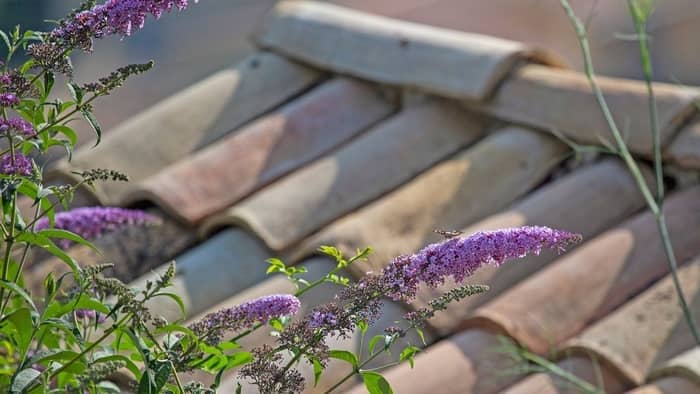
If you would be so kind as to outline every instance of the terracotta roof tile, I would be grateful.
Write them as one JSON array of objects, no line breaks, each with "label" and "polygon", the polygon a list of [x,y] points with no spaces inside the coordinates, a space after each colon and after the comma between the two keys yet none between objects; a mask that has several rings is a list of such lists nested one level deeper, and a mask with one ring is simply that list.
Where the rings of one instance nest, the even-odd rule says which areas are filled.
[{"label": "terracotta roof tile", "polygon": [[676,376],[668,376],[626,392],[626,394],[695,394],[700,390],[700,386],[689,380]]},{"label": "terracotta roof tile", "polygon": [[[600,144],[602,139],[613,142],[610,132],[592,92],[586,76],[576,72],[537,65],[527,65],[517,69],[502,84],[493,98],[475,107],[503,119],[538,127],[547,130],[555,130],[576,141],[592,144]],[[621,131],[625,133],[630,151],[648,155],[651,151],[651,130],[649,124],[647,91],[644,82],[613,78],[599,77],[598,82]],[[668,143],[678,127],[696,111],[696,103],[700,96],[700,90],[658,83],[654,87],[657,100],[662,143]]]},{"label": "terracotta roof tile", "polygon": [[[694,342],[681,310],[678,306],[678,298],[671,277],[667,276],[652,287],[600,321],[575,338],[566,342],[563,347],[564,354],[569,350],[594,354],[622,373],[628,381],[636,385],[643,383],[650,372],[662,363],[692,347]],[[700,258],[689,263],[679,271],[680,283],[695,315],[700,312]]]},{"label": "terracotta roof tile", "polygon": [[[643,204],[643,200],[635,184],[622,164],[616,161],[608,160],[579,169],[571,174],[539,189],[509,209],[478,222],[465,229],[465,233],[526,225],[543,225],[570,230],[579,233],[586,239],[590,239],[599,233],[615,225],[641,208]],[[540,254],[527,257],[520,261],[498,267],[489,266],[483,267],[469,279],[470,283],[486,284],[490,287],[489,291],[466,299],[449,307],[445,313],[439,314],[428,323],[444,335],[456,330],[475,308],[497,297],[520,281],[542,269],[558,257],[555,252],[545,251]],[[421,307],[429,300],[439,295],[450,286],[434,290],[425,288],[420,291],[413,307]]]},{"label": "terracotta roof tile", "polygon": [[396,255],[409,253],[442,237],[434,233],[435,228],[459,229],[476,219],[497,211],[539,184],[565,156],[565,146],[551,137],[517,127],[509,127],[494,132],[471,147],[436,165],[410,182],[365,207],[336,221],[295,249],[297,256],[311,253],[320,245],[335,245],[348,254],[372,244],[379,246],[367,264],[363,262],[352,266],[351,270],[358,276],[369,270],[377,272]]},{"label": "terracotta roof tile", "polygon": [[363,205],[402,184],[450,154],[471,143],[483,133],[484,127],[480,119],[444,102],[437,101],[406,109],[376,126],[371,130],[343,148],[272,184],[204,223],[204,231],[223,225],[240,224],[249,229],[262,238],[268,246],[277,251],[287,248],[319,229],[330,221]]},{"label": "terracotta roof tile", "polygon": [[[651,215],[646,212],[620,226],[589,241],[582,246],[475,311],[472,325],[477,326],[486,322],[500,326],[514,338],[536,352],[542,353],[580,331],[590,322],[601,318],[625,301],[668,272],[668,268],[664,261],[663,249]],[[700,253],[700,216],[687,213],[700,211],[700,188],[695,187],[676,194],[668,199],[665,205],[667,223],[679,262],[683,262]]]},{"label": "terracotta roof tile", "polygon": [[[153,174],[228,133],[304,90],[317,81],[321,75],[318,71],[303,67],[275,54],[267,53],[257,53],[233,67],[221,71],[169,98],[123,123],[109,134],[98,148],[92,149],[86,146],[76,151],[69,167],[65,161],[49,176],[73,178],[72,169],[109,168],[127,173],[134,182]],[[106,204],[119,204],[123,195],[130,187],[129,183],[103,183],[95,192],[99,200]],[[129,152],[129,157],[136,160],[125,160],[124,152]]]},{"label": "terracotta roof tile", "polygon": [[[608,369],[596,362],[586,355],[577,355],[565,359],[557,363],[558,367],[602,389],[604,393],[620,393],[630,387],[620,377],[614,374]],[[571,394],[580,393],[582,390],[569,382],[557,376],[543,373],[539,373],[529,377],[501,392],[505,394]]]},{"label": "terracotta roof tile", "polygon": [[317,2],[282,1],[276,6],[262,26],[256,37],[258,44],[320,68],[368,79],[381,83],[419,88],[425,91],[453,98],[471,100],[481,100],[487,97],[518,61],[532,58],[551,63],[559,63],[553,57],[527,47],[520,43],[501,39],[434,28],[372,15]]},{"label": "terracotta roof tile", "polygon": [[381,97],[379,92],[371,86],[346,79],[335,79],[325,83],[279,109],[242,128],[237,132],[189,157],[183,159],[143,181],[125,198],[126,202],[147,199],[155,201],[170,213],[190,223],[195,223],[210,215],[226,208],[253,191],[317,158],[331,149],[356,136],[394,111],[396,105]]}]

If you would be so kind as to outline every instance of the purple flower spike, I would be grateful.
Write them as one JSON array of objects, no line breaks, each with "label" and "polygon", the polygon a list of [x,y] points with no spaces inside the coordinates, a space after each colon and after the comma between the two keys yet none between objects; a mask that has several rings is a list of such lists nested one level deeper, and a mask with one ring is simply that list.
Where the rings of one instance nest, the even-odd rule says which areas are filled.
[{"label": "purple flower spike", "polygon": [[111,35],[129,36],[136,30],[143,28],[146,19],[149,14],[158,19],[165,12],[169,12],[174,9],[183,10],[188,6],[188,0],[109,0],[93,8],[76,14],[73,19],[65,22],[51,32],[51,38],[73,43],[84,43],[83,48],[90,51],[91,45],[87,42],[94,38],[100,38]]},{"label": "purple flower spike", "polygon": [[207,341],[211,344],[215,344],[220,342],[227,331],[238,331],[244,329],[250,328],[257,323],[265,323],[274,318],[296,314],[300,308],[300,302],[295,296],[282,294],[264,296],[244,303],[243,304],[211,313],[191,325],[189,328],[199,336],[207,335]]},{"label": "purple flower spike", "polygon": [[[66,230],[77,234],[86,239],[94,239],[99,237],[108,232],[114,231],[132,225],[139,225],[156,222],[156,218],[142,211],[112,207],[83,207],[64,212],[60,212],[55,215],[55,221],[54,228]],[[36,222],[35,230],[38,231],[48,228],[49,222],[47,218],[43,218]],[[65,248],[70,246],[72,242],[62,239],[59,245]]]},{"label": "purple flower spike", "polygon": [[396,300],[410,301],[414,298],[421,282],[433,288],[443,284],[447,277],[451,277],[458,283],[474,273],[477,269],[486,264],[499,265],[509,260],[524,257],[530,253],[539,254],[543,248],[554,249],[560,252],[568,245],[582,240],[580,235],[544,227],[531,226],[476,233],[468,237],[457,237],[448,239],[442,242],[429,245],[415,254],[396,257],[382,272],[381,277],[387,289],[387,295]]},{"label": "purple flower spike", "polygon": [[7,93],[0,93],[0,107],[10,107],[18,105],[20,101],[16,94],[9,92],[5,92]]},{"label": "purple flower spike", "polygon": [[86,319],[92,321],[96,320],[100,324],[106,322],[106,315],[103,314],[94,310],[88,309],[76,309],[74,313],[75,313],[76,318],[81,320]]},{"label": "purple flower spike", "polygon": [[19,175],[28,176],[32,175],[33,171],[33,167],[31,159],[19,153],[15,153],[13,157],[9,152],[0,158],[0,173],[8,175]]}]

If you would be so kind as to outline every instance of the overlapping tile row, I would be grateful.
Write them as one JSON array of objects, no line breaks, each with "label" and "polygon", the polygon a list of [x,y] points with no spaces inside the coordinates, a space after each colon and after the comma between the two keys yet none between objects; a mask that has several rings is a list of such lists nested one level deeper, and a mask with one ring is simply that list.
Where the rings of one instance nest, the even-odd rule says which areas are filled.
[{"label": "overlapping tile row", "polygon": [[[563,368],[593,384],[605,387],[606,392],[617,392],[640,385],[645,382],[650,372],[676,356],[693,347],[694,341],[678,304],[679,300],[671,277],[667,276],[647,290],[563,345],[560,352],[564,358],[557,363]],[[528,377],[505,391],[511,394],[541,392],[567,392],[575,390],[553,376],[543,373]],[[684,292],[689,301],[691,310],[696,316],[700,311],[700,266],[698,257],[679,270],[679,279]],[[594,375],[587,373],[597,369],[606,371],[607,378],[600,383]],[[571,363],[574,358],[578,363],[577,368],[570,368],[566,365]]]},{"label": "overlapping tile row", "polygon": [[397,108],[393,100],[381,97],[381,93],[371,86],[346,79],[334,79],[315,88],[298,99],[244,127],[213,145],[179,161],[136,185],[133,191],[124,198],[126,203],[143,199],[154,201],[173,215],[190,224],[195,224],[210,215],[231,206],[241,198],[255,190],[315,159],[332,149],[359,135],[369,127],[391,114]]},{"label": "overlapping tile row", "polygon": [[[270,49],[312,66],[333,72],[345,73],[376,82],[429,93],[466,102],[470,108],[488,113],[498,118],[561,134],[581,143],[602,144],[601,139],[611,141],[609,130],[585,75],[557,67],[558,63],[553,56],[515,42],[392,20],[317,2],[282,1],[278,4],[260,28],[255,40],[262,48]],[[654,89],[659,110],[659,126],[663,146],[668,146],[679,131],[685,143],[674,144],[666,151],[669,158],[684,166],[700,168],[700,153],[689,145],[698,147],[697,121],[690,122],[696,112],[700,91],[696,88],[656,83]],[[651,137],[646,88],[644,82],[613,78],[597,77],[598,82],[619,127],[626,136],[630,150],[643,155],[651,154]]]},{"label": "overlapping tile row", "polygon": [[446,102],[431,100],[422,104],[405,108],[399,113],[376,126],[355,141],[266,187],[227,210],[214,216],[203,224],[204,232],[226,225],[241,225],[261,237],[270,248],[280,251],[290,247],[334,219],[362,206],[409,180],[451,154],[472,143],[485,132],[485,125],[482,119]]},{"label": "overlapping tile row", "polygon": [[[49,172],[49,177],[73,179],[72,171],[96,168],[107,168],[121,171],[130,176],[133,182],[139,181],[184,158],[267,111],[283,103],[318,82],[322,76],[320,72],[304,67],[272,53],[256,53],[232,68],[223,70],[167,99],[123,123],[110,133],[97,148],[84,147],[77,150],[71,163],[62,162],[53,172]],[[95,194],[99,201],[107,205],[120,204],[124,195],[133,183],[107,182],[97,187]]]},{"label": "overlapping tile row", "polygon": [[660,367],[652,371],[649,377],[649,383],[632,390],[628,391],[628,394],[684,394],[697,393],[700,389],[700,347],[697,346],[673,358]]},{"label": "overlapping tile row", "polygon": [[[416,369],[411,370],[405,365],[388,372],[387,376],[398,393],[419,393],[448,380],[453,383],[455,392],[489,393],[498,392],[513,383],[514,377],[494,376],[494,372],[509,367],[511,361],[505,356],[493,352],[493,347],[498,344],[497,334],[505,334],[537,353],[546,354],[581,331],[589,324],[600,319],[667,273],[661,244],[651,214],[647,212],[639,215],[621,225],[598,236],[512,287],[498,297],[476,309],[465,324],[466,330],[433,346],[417,357]],[[696,187],[671,195],[665,207],[669,228],[679,260],[684,262],[700,253],[700,215],[687,214],[700,210],[700,188]]]}]

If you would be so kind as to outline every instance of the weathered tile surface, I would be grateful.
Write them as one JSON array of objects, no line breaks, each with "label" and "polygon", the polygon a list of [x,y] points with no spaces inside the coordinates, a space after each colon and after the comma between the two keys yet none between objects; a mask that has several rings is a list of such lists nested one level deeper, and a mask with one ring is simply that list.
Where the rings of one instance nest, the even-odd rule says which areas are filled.
[{"label": "weathered tile surface", "polygon": [[[156,173],[168,165],[176,162],[281,103],[315,83],[321,76],[319,72],[303,67],[275,54],[258,52],[235,66],[217,73],[128,120],[111,132],[97,148],[85,147],[77,150],[70,165],[64,161],[53,172],[49,172],[50,177],[73,177],[70,173],[73,169],[107,168],[126,172],[134,182]],[[96,195],[103,204],[119,204],[124,194],[130,187],[129,183],[108,182],[100,185],[96,191]],[[129,152],[129,160],[125,160],[124,152]]]},{"label": "weathered tile surface", "polygon": [[[554,130],[574,140],[591,144],[600,144],[602,138],[610,142],[614,141],[585,76],[576,72],[536,65],[526,65],[517,70],[503,82],[492,100],[486,102],[481,109],[503,119],[539,127],[546,130]],[[627,136],[627,143],[631,151],[647,155],[651,153],[651,135],[646,88],[643,82],[611,78],[599,77],[598,81],[620,130]],[[700,90],[658,83],[654,86],[659,113],[659,122],[662,143],[668,143],[676,128],[696,111],[695,102],[700,96]]]},{"label": "weathered tile surface", "polygon": [[352,75],[382,83],[412,87],[451,98],[478,100],[484,99],[519,60],[531,58],[552,63],[559,63],[551,56],[531,49],[517,42],[418,25],[315,2],[284,1],[278,4],[262,26],[255,40],[262,46],[318,67]]},{"label": "weathered tile surface", "polygon": [[241,224],[262,238],[272,250],[281,250],[291,246],[337,217],[361,206],[402,184],[450,154],[455,152],[472,142],[483,133],[483,125],[480,119],[442,101],[436,101],[407,109],[383,122],[351,143],[257,192],[221,214],[216,215],[204,223],[205,230],[228,224]]},{"label": "weathered tile surface", "polygon": [[[601,318],[668,272],[662,245],[652,217],[649,213],[643,213],[621,226],[597,237],[526,280],[475,311],[475,318],[472,322],[477,326],[483,321],[500,326],[510,335],[534,351],[542,353],[580,331],[591,322]],[[689,215],[688,212],[700,212],[700,188],[695,187],[671,196],[665,204],[665,211],[669,230],[679,262],[683,262],[700,253],[700,215]]]},{"label": "weathered tile surface", "polygon": [[312,253],[320,245],[335,245],[348,254],[370,245],[375,251],[369,263],[359,262],[350,267],[357,276],[369,271],[377,272],[395,256],[411,252],[442,237],[434,233],[435,228],[459,229],[476,219],[497,211],[537,185],[566,154],[566,147],[551,137],[522,128],[510,127],[495,132],[471,147],[445,160],[396,190],[355,212],[336,221],[293,250],[298,254]]},{"label": "weathered tile surface", "polygon": [[178,162],[142,182],[126,197],[126,201],[145,199],[153,200],[173,215],[191,223],[195,223],[210,215],[226,208],[253,191],[283,175],[294,170],[363,132],[370,126],[391,114],[395,109],[395,105],[381,96],[374,87],[347,79],[335,79],[319,86],[298,99],[244,127],[235,133],[189,157],[184,157]]}]

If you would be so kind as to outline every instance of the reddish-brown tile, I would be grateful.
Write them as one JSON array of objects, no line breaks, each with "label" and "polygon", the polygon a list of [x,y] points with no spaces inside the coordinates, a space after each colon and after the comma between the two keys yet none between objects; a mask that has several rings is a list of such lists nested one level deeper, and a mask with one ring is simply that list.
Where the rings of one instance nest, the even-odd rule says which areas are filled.
[{"label": "reddish-brown tile", "polygon": [[344,79],[335,79],[324,84],[278,110],[244,127],[239,131],[154,175],[144,180],[125,198],[127,202],[142,199],[151,199],[173,215],[190,223],[195,223],[212,214],[228,207],[246,195],[277,178],[298,168],[359,134],[394,111],[396,106],[382,97],[376,89],[360,82]]},{"label": "reddish-brown tile", "polygon": [[[588,81],[584,74],[570,71],[535,65],[526,65],[519,69],[506,79],[491,101],[487,102],[482,109],[503,119],[540,127],[546,130],[555,130],[575,140],[600,145],[600,137],[612,142],[612,135],[593,95]],[[599,77],[598,81],[620,129],[627,133],[627,144],[633,152],[650,155],[652,143],[649,122],[646,86],[643,82],[629,80]],[[655,91],[659,112],[659,123],[662,135],[662,142],[666,143],[674,134],[676,128],[686,119],[695,112],[695,102],[699,96],[698,90],[665,84],[655,84]]]},{"label": "reddish-brown tile", "polygon": [[294,249],[294,259],[314,252],[319,245],[335,245],[348,254],[353,253],[359,248],[371,246],[375,251],[368,263],[356,263],[350,269],[358,275],[371,270],[377,272],[395,256],[412,252],[442,237],[434,233],[434,229],[459,229],[474,220],[499,210],[537,185],[566,154],[564,146],[552,138],[540,133],[515,127],[509,127],[493,133],[475,145],[436,165],[407,184],[353,213],[341,218],[307,240],[301,246]]},{"label": "reddish-brown tile", "polygon": [[[70,164],[64,161],[47,173],[47,177],[72,177],[71,171],[95,168],[109,168],[127,173],[134,182],[140,181],[212,142],[283,102],[319,80],[319,73],[271,53],[259,53],[250,56],[235,66],[219,72],[148,109],[112,130],[97,148],[87,146],[77,150]],[[105,205],[119,204],[124,193],[131,187],[131,183],[117,182],[106,182],[98,185],[95,191],[96,196]]]},{"label": "reddish-brown tile", "polygon": [[[591,322],[601,318],[628,299],[668,272],[662,245],[652,215],[645,212],[615,229],[602,234],[515,287],[475,311],[475,318],[469,322],[478,327],[481,323],[496,324],[517,340],[536,352],[543,353],[560,342],[574,335]],[[700,253],[700,216],[688,212],[700,212],[700,188],[696,187],[672,195],[664,205],[668,226],[679,262],[683,262]]]},{"label": "reddish-brown tile", "polygon": [[289,247],[339,216],[354,210],[411,179],[437,162],[472,142],[482,134],[484,128],[481,119],[443,101],[437,100],[407,109],[378,125],[351,143],[266,187],[229,209],[204,222],[204,232],[223,225],[241,224],[262,238],[271,249],[278,251]]}]

